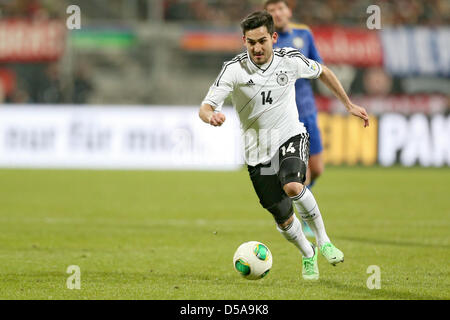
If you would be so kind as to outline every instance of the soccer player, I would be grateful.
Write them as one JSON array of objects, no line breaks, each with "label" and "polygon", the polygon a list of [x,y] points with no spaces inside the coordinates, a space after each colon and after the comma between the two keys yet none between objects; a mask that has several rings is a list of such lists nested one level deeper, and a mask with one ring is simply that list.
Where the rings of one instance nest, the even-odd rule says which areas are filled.
[{"label": "soccer player", "polygon": [[[319,279],[319,273],[317,260],[318,250],[333,266],[344,261],[344,254],[332,244],[326,232],[321,213],[313,195],[305,185],[306,174],[309,152],[309,138],[304,125],[299,121],[295,98],[295,82],[298,78],[319,79],[325,83],[351,114],[364,120],[364,126],[369,126],[369,119],[365,109],[352,103],[345,92],[341,84],[331,70],[317,62],[307,58],[294,48],[273,49],[273,44],[277,42],[278,36],[274,29],[273,17],[264,10],[250,14],[241,22],[243,40],[247,50],[224,64],[220,73],[210,88],[199,110],[199,116],[204,122],[214,126],[220,126],[227,120],[221,110],[225,98],[231,94],[233,105],[239,116],[245,147],[245,159],[253,186],[259,198],[261,205],[273,215],[280,233],[298,248],[302,255],[302,274],[304,279]],[[309,242],[302,231],[301,224],[293,210],[294,205],[303,220],[308,221],[315,235],[317,247]]]},{"label": "soccer player", "polygon": [[[315,103],[312,87],[309,79],[298,79],[295,84],[296,92],[296,101],[299,114],[299,119],[305,126],[310,138],[310,155],[308,165],[307,175],[305,184],[310,188],[314,186],[316,179],[322,174],[324,167],[322,152],[323,148],[322,146],[320,132],[317,122],[317,109]],[[275,29],[278,34],[278,40],[274,47],[291,47],[296,48],[305,56],[322,64],[322,60],[315,45],[313,37],[308,27],[302,24],[292,24],[290,20],[292,17],[292,12],[288,5],[287,0],[266,0],[264,4],[264,9],[271,14],[274,20]],[[313,232],[307,224],[303,221],[303,230],[306,236],[313,236]]]}]

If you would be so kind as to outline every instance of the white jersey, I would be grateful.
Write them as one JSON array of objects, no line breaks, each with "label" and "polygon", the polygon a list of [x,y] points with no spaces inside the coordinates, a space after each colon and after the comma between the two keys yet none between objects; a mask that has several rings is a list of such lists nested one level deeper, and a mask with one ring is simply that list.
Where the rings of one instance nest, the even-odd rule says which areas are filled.
[{"label": "white jersey", "polygon": [[215,111],[220,111],[227,96],[231,93],[232,103],[239,116],[245,149],[245,159],[247,164],[252,166],[270,161],[283,143],[295,135],[306,132],[304,125],[299,120],[295,96],[295,83],[298,78],[316,79],[320,76],[322,69],[319,63],[307,58],[294,48],[279,48],[274,50],[271,61],[261,66],[256,65],[250,58],[247,52],[238,55],[232,60],[225,63],[219,75],[202,103],[212,105]]}]

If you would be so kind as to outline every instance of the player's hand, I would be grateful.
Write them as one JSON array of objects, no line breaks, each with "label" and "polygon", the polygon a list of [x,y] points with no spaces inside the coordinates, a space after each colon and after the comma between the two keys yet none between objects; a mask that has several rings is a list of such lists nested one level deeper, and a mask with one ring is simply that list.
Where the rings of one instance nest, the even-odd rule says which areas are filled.
[{"label": "player's hand", "polygon": [[219,112],[220,113],[213,113],[209,121],[209,124],[213,126],[220,126],[224,123],[226,119],[224,114]]},{"label": "player's hand", "polygon": [[364,120],[364,127],[368,127],[369,125],[369,117],[365,109],[364,108],[359,106],[352,103],[351,103],[348,109],[348,110],[351,114],[360,118]]}]

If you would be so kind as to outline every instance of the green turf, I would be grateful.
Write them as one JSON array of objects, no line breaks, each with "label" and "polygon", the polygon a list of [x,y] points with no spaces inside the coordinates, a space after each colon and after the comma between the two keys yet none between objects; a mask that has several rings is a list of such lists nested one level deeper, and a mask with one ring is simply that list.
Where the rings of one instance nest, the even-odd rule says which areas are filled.
[{"label": "green turf", "polygon": [[[309,283],[301,279],[300,254],[277,231],[271,216],[260,207],[246,172],[185,172],[0,170],[0,298],[5,299],[450,299],[449,265],[450,169],[389,168],[329,168],[313,190],[322,212],[329,236],[345,254],[345,262],[337,267],[329,266],[323,257],[319,257],[320,278],[319,282]],[[232,269],[232,255],[241,242],[257,240],[268,245],[273,254],[273,268],[266,278],[255,282],[243,279]],[[67,268],[70,264],[81,267],[81,290],[66,289]],[[371,264],[381,267],[381,289],[370,290],[366,287],[367,269]]]}]

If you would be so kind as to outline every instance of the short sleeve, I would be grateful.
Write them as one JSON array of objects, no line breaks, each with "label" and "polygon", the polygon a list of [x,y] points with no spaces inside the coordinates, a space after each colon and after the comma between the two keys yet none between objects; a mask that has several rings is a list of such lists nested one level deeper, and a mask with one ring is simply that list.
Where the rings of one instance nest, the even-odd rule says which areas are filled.
[{"label": "short sleeve", "polygon": [[322,68],[320,64],[316,61],[311,59],[306,58],[303,54],[299,53],[301,54],[296,54],[291,58],[295,60],[297,68],[297,78],[316,79],[320,76],[322,72]]},{"label": "short sleeve", "polygon": [[225,63],[219,75],[216,79],[214,83],[210,88],[205,98],[201,104],[208,104],[212,106],[216,110],[221,110],[224,102],[228,95],[233,91],[234,85],[234,76],[230,66],[230,64]]}]

